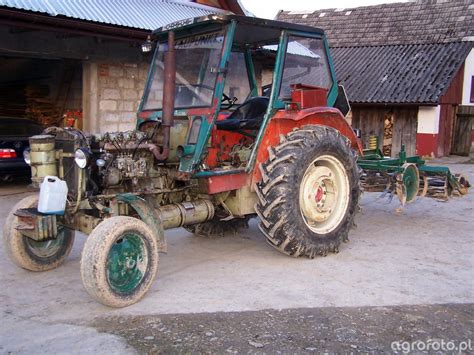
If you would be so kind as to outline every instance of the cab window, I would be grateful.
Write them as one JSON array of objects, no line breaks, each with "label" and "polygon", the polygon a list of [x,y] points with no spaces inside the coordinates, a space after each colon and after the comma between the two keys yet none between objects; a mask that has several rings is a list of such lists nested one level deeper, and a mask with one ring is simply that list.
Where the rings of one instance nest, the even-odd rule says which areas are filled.
[{"label": "cab window", "polygon": [[244,103],[251,91],[248,77],[246,64],[245,60],[245,56],[243,52],[231,52],[229,59],[228,69],[225,81],[224,93],[231,98],[237,97],[236,105]]},{"label": "cab window", "polygon": [[291,97],[292,85],[299,84],[327,89],[329,91],[333,83],[330,69],[323,40],[321,39],[306,38],[297,36],[289,36],[283,71],[282,80],[279,97],[283,100]]}]

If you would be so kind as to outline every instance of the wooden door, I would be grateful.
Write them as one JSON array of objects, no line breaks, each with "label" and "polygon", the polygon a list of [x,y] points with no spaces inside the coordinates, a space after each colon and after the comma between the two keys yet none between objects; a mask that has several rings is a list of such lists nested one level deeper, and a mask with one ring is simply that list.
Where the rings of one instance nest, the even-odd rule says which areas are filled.
[{"label": "wooden door", "polygon": [[391,157],[396,157],[401,149],[402,145],[404,145],[408,156],[415,155],[416,151],[417,118],[418,111],[418,107],[402,107],[394,109],[392,143]]},{"label": "wooden door", "polygon": [[472,137],[471,133],[472,129],[472,125],[474,120],[474,106],[459,106],[455,121],[452,140],[451,145],[451,154],[466,156],[468,156],[470,152],[472,143]]},{"label": "wooden door", "polygon": [[371,135],[376,135],[379,140],[379,147],[382,148],[382,144],[384,133],[384,117],[386,109],[385,108],[371,107],[366,107],[363,106],[359,107],[352,107],[352,127],[355,128],[360,129],[362,137],[361,138],[364,148],[368,148],[368,140]]}]

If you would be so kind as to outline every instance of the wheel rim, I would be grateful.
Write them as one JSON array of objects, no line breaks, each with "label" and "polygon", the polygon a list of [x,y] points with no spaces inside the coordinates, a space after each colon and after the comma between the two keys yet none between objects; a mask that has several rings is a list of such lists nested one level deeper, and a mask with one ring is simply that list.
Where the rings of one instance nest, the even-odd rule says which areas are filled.
[{"label": "wheel rim", "polygon": [[406,189],[406,201],[411,202],[415,199],[418,193],[419,187],[419,174],[416,165],[412,164],[407,164],[403,172],[402,182]]},{"label": "wheel rim", "polygon": [[324,155],[317,158],[310,164],[306,170],[300,185],[299,201],[300,211],[304,221],[308,228],[314,232],[320,234],[325,234],[330,232],[336,228],[343,219],[349,204],[349,179],[342,163],[334,157],[329,155]]},{"label": "wheel rim", "polygon": [[137,233],[125,233],[122,237],[115,242],[109,252],[107,263],[107,276],[109,284],[114,291],[121,293],[127,293],[133,291],[140,283],[144,277],[148,262],[148,258],[143,237]]},{"label": "wheel rim", "polygon": [[25,236],[23,237],[26,245],[30,252],[37,257],[45,259],[53,256],[57,254],[61,248],[64,242],[66,232],[64,229],[60,229],[55,239],[44,241],[36,241],[32,239]]}]

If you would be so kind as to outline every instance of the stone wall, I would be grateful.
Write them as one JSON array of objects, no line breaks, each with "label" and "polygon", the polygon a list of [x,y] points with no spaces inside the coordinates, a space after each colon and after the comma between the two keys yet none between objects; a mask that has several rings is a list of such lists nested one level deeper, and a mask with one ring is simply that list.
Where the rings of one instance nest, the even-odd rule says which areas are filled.
[{"label": "stone wall", "polygon": [[84,106],[84,129],[87,131],[101,133],[113,131],[123,131],[134,129],[136,120],[136,114],[142,96],[148,73],[149,64],[146,62],[138,62],[134,63],[88,63],[84,65],[84,91],[85,95]]}]

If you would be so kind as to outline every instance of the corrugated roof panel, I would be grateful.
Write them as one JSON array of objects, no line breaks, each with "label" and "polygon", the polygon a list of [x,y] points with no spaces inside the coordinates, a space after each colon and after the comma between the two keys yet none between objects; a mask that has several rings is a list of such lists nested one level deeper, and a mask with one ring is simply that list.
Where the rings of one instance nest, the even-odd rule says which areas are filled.
[{"label": "corrugated roof panel", "polygon": [[190,2],[166,0],[54,0],[0,0],[0,6],[8,7],[23,10],[44,13],[54,16],[59,15],[82,20],[149,30],[153,30],[166,24],[184,19],[208,15],[214,13],[225,13],[225,10],[209,7]]},{"label": "corrugated roof panel", "polygon": [[426,44],[356,47],[348,47],[332,48],[336,73],[339,83],[344,85],[350,101],[354,103],[415,103],[436,104],[447,89],[462,64],[473,47],[473,42],[455,42],[443,44]]},{"label": "corrugated roof panel", "polygon": [[47,13],[55,16],[54,9],[49,5],[48,1],[28,0],[0,0],[0,6],[2,6],[19,9],[29,11]]}]

